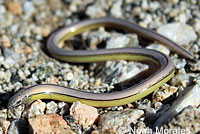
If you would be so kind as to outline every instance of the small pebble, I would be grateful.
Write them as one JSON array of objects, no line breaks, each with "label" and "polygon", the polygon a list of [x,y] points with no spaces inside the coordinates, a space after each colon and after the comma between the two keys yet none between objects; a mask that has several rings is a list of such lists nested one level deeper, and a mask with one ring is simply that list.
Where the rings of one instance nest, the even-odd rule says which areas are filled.
[{"label": "small pebble", "polygon": [[74,79],[75,76],[74,75],[72,72],[67,72],[65,76],[66,78],[66,80],[70,81]]},{"label": "small pebble", "polygon": [[57,105],[54,101],[50,101],[52,102],[47,103],[46,108],[46,114],[55,113],[57,112],[58,108],[57,109]]},{"label": "small pebble", "polygon": [[160,110],[161,109],[163,104],[161,102],[158,102],[154,103],[154,106],[155,110]]},{"label": "small pebble", "polygon": [[101,115],[99,120],[98,127],[101,131],[106,132],[118,133],[120,128],[123,127],[127,128],[128,126],[129,128],[131,123],[135,123],[144,113],[144,111],[143,110],[131,109],[125,109],[127,110],[119,111],[114,111],[108,112],[104,114]]},{"label": "small pebble", "polygon": [[8,109],[8,116],[9,118],[18,119],[21,117],[22,113],[24,110],[25,106],[24,105],[20,105],[20,106],[13,108]]},{"label": "small pebble", "polygon": [[176,87],[165,84],[166,85],[164,85],[158,89],[159,90],[154,91],[152,98],[154,99],[151,101],[155,103],[156,102],[162,101],[169,97],[175,93],[177,92],[178,88]]},{"label": "small pebble", "polygon": [[0,6],[0,14],[2,14],[6,13],[6,9],[5,6],[1,5]]},{"label": "small pebble", "polygon": [[35,8],[33,4],[31,3],[33,2],[27,1],[23,4],[23,9],[27,18],[28,18],[35,12]]},{"label": "small pebble", "polygon": [[192,75],[190,74],[177,74],[173,79],[172,77],[171,84],[175,86],[182,85],[184,87],[186,87],[192,83]]},{"label": "small pebble", "polygon": [[21,3],[19,2],[12,1],[8,0],[9,1],[5,1],[7,2],[5,3],[7,7],[9,12],[13,13],[15,15],[21,15],[22,13]]},{"label": "small pebble", "polygon": [[85,127],[92,125],[94,123],[98,116],[97,109],[93,107],[85,105],[86,104],[82,104],[79,102],[74,102],[71,107],[70,110],[70,115],[72,115],[73,116],[75,121],[79,124],[83,126],[83,128],[87,128]]},{"label": "small pebble", "polygon": [[121,34],[116,34],[114,35],[110,38],[109,37],[109,41],[108,39],[106,43],[106,48],[108,49],[112,48],[116,48],[129,47],[133,47],[135,44],[131,41],[135,38],[134,35],[129,35],[125,36]]},{"label": "small pebble", "polygon": [[3,109],[1,110],[0,111],[0,119],[7,119],[8,114],[7,116],[8,109],[7,111],[7,109]]},{"label": "small pebble", "polygon": [[4,35],[2,37],[2,46],[5,47],[10,47],[11,46],[10,39],[9,40],[8,36]]},{"label": "small pebble", "polygon": [[42,134],[46,133],[50,134],[48,133],[63,134],[75,134],[70,128],[62,117],[56,114],[50,114],[46,115],[37,115],[33,117],[28,120],[31,127],[30,128],[32,133]]},{"label": "small pebble", "polygon": [[103,8],[97,4],[92,5],[88,6],[86,10],[86,14],[92,18],[106,17],[104,16],[106,16],[106,12],[105,12],[104,8]]},{"label": "small pebble", "polygon": [[121,0],[119,0],[115,2],[112,6],[110,12],[112,16],[118,18],[122,18],[123,16],[121,8],[122,6],[123,1]]},{"label": "small pebble", "polygon": [[177,57],[175,58],[172,57],[171,59],[172,59],[174,63],[176,68],[179,69],[184,68],[186,64],[187,64],[185,59],[178,59]]},{"label": "small pebble", "polygon": [[34,102],[28,107],[28,110],[27,108],[23,114],[23,117],[30,118],[36,115],[43,114],[44,114],[44,112],[46,108],[46,103],[45,103],[40,100],[38,100]]},{"label": "small pebble", "polygon": [[7,134],[9,126],[10,126],[11,122],[4,119],[0,119],[0,127],[3,129],[0,130],[1,134]]}]

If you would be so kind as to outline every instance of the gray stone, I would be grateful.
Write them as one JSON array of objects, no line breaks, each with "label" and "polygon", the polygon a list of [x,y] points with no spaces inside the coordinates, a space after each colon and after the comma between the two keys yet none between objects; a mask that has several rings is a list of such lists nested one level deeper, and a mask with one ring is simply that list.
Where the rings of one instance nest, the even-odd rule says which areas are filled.
[{"label": "gray stone", "polygon": [[182,23],[175,22],[177,23],[173,23],[167,24],[162,26],[157,29],[157,32],[161,34],[180,45],[189,45],[189,42],[193,41],[197,39],[197,36],[192,27],[186,24]]}]

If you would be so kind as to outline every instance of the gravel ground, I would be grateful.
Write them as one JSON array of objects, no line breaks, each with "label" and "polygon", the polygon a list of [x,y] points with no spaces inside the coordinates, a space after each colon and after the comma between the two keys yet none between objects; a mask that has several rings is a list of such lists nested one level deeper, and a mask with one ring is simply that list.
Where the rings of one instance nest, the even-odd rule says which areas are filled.
[{"label": "gravel ground", "polygon": [[[190,91],[195,91],[195,95],[200,99],[200,88],[196,86],[199,84],[200,66],[199,54],[200,42],[200,1],[196,0],[169,0],[165,1],[141,0],[86,0],[84,1],[78,0],[4,0],[0,2],[0,104],[0,133],[34,133],[29,130],[30,120],[34,115],[55,113],[63,117],[69,126],[70,132],[80,133],[122,133],[122,127],[126,125],[126,132],[132,130],[142,133],[144,132],[138,130],[144,130],[146,134],[153,126],[151,125],[159,119],[160,115],[164,115],[166,109],[173,112],[174,108],[170,109],[171,104],[177,101],[177,97],[188,85],[195,84],[195,88]],[[170,52],[167,48],[155,43],[149,44],[147,48],[160,51],[170,56],[176,67],[176,72],[174,77],[166,84],[147,97],[127,105],[107,108],[98,108],[97,112],[99,120],[92,124],[86,125],[74,122],[74,117],[70,113],[71,104],[55,101],[47,100],[37,101],[28,106],[23,105],[13,109],[7,109],[7,103],[10,97],[23,88],[38,84],[50,83],[96,93],[108,92],[114,88],[116,83],[133,76],[135,72],[139,72],[145,70],[147,66],[139,63],[123,61],[113,62],[107,62],[101,66],[97,63],[85,64],[71,64],[58,61],[49,56],[44,49],[49,35],[56,30],[61,27],[87,19],[103,17],[108,16],[124,19],[138,24],[143,27],[152,29],[165,36],[171,39],[189,51],[194,54],[196,61],[191,61],[181,58],[177,54]],[[126,33],[121,33],[118,31],[106,29],[102,27],[96,30],[85,32],[79,36],[75,37],[71,42],[66,42],[67,46],[65,49],[73,49],[72,45],[81,44],[92,50],[98,48],[98,45],[106,44],[106,48],[121,47],[141,47],[136,34]],[[183,132],[200,133],[200,116],[199,99],[193,102],[194,97],[188,99],[184,99],[184,104],[180,110],[170,115],[173,119],[165,121],[165,129],[180,129],[188,128]],[[182,108],[189,105],[193,105],[186,108],[182,111]],[[132,68],[136,68],[136,71],[131,72]]]}]

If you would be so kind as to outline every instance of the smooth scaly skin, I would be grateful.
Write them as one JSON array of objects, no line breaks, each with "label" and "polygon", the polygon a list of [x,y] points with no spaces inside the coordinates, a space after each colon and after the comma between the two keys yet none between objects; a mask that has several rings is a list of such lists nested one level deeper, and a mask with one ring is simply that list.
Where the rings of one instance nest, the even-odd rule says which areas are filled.
[{"label": "smooth scaly skin", "polygon": [[86,104],[97,107],[106,107],[122,105],[138,100],[149,94],[159,87],[165,83],[173,76],[174,72],[174,65],[169,57],[159,52],[152,50],[137,48],[128,48],[108,49],[104,49],[92,51],[82,50],[69,51],[58,48],[57,45],[60,42],[68,39],[73,36],[81,33],[85,31],[94,29],[100,26],[111,27],[124,30],[130,32],[135,33],[142,37],[146,38],[150,40],[156,41],[166,46],[171,50],[188,59],[193,59],[193,56],[188,52],[170,40],[150,30],[141,27],[133,23],[124,20],[111,18],[101,18],[97,19],[92,19],[84,21],[78,23],[64,28],[52,34],[48,40],[47,49],[50,55],[59,60],[70,62],[84,63],[93,62],[105,61],[112,60],[132,60],[140,62],[147,61],[153,62],[160,67],[155,73],[141,82],[128,88],[123,90],[110,93],[98,93],[100,94],[85,92],[78,90],[60,86],[47,84],[33,86],[20,91],[16,94],[9,100],[8,107],[13,107],[22,104],[28,103],[33,101],[37,99],[51,99],[69,102],[80,101]]}]

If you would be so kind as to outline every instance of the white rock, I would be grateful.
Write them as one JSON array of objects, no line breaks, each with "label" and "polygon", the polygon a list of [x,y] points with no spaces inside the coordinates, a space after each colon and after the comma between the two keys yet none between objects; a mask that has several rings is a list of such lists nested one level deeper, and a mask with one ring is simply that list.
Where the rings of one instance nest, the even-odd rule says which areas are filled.
[{"label": "white rock", "polygon": [[36,101],[32,103],[30,107],[26,110],[24,111],[23,116],[23,117],[27,117],[30,118],[36,115],[43,114],[44,114],[44,112],[46,107],[46,103],[45,103],[40,100],[36,100]]},{"label": "white rock", "polygon": [[142,6],[141,4],[143,10],[147,10],[149,6],[147,0],[143,0],[142,2]]},{"label": "white rock", "polygon": [[200,35],[200,17],[199,19],[195,19],[194,22],[194,28],[196,32]]},{"label": "white rock", "polygon": [[0,6],[0,14],[4,14],[6,11],[6,10],[5,6],[1,5]]},{"label": "white rock", "polygon": [[190,44],[188,43],[197,39],[197,35],[195,34],[194,29],[190,26],[186,24],[182,23],[169,23],[171,24],[167,24],[162,26],[157,29],[157,32],[163,35],[171,40],[172,40],[178,44],[183,45],[187,45]]},{"label": "white rock", "polygon": [[3,64],[5,59],[3,56],[0,56],[0,64]]},{"label": "white rock", "polygon": [[116,111],[108,112],[100,116],[98,127],[101,128],[102,131],[111,130],[116,134],[120,134],[120,131],[118,131],[122,128],[126,128],[126,129],[127,134],[129,130],[127,128],[131,126],[130,125],[131,123],[135,123],[144,113],[144,111],[143,110],[133,109],[125,109],[127,110],[120,111]]},{"label": "white rock", "polygon": [[154,1],[150,2],[150,6],[149,4],[151,10],[155,11],[156,10],[161,7],[160,4],[160,2],[158,1]]},{"label": "white rock", "polygon": [[144,18],[144,19],[143,23],[146,24],[148,24],[152,22],[152,15],[150,14],[146,14]]},{"label": "white rock", "polygon": [[104,9],[97,5],[90,5],[92,6],[88,6],[88,8],[86,10],[86,14],[92,18],[105,17],[106,15],[106,11],[105,13]]},{"label": "white rock", "polygon": [[186,60],[184,59],[180,59],[173,57],[172,59],[174,63],[176,68],[179,69],[184,68],[186,64]]},{"label": "white rock", "polygon": [[32,78],[34,81],[38,81],[38,77],[34,74],[33,73]]},{"label": "white rock", "polygon": [[9,57],[7,58],[6,58],[3,64],[5,68],[9,69],[9,68],[13,67],[16,62],[11,58]]},{"label": "white rock", "polygon": [[122,72],[124,72],[116,79],[117,83],[118,83],[131,78],[131,77],[135,76],[143,71],[148,69],[150,67],[147,65],[135,62],[128,62],[125,66],[124,64],[124,68]]},{"label": "white rock", "polygon": [[74,79],[75,77],[73,73],[71,72],[67,72],[65,76],[66,76],[66,80],[68,80],[69,81]]},{"label": "white rock", "polygon": [[106,45],[106,49],[115,48],[117,48],[128,47],[130,42],[130,38],[127,36],[121,35],[117,35],[112,37],[107,41]]},{"label": "white rock", "polygon": [[[107,61],[105,65],[106,69],[105,68],[106,72],[105,72],[107,76],[110,76],[105,78],[107,79],[103,79],[103,81],[107,81],[108,79],[112,79],[113,80],[112,81],[111,83],[114,84],[119,83],[125,80],[129,79],[134,76],[135,76],[145,70],[149,68],[149,66],[148,65],[137,62],[129,62],[122,60],[118,62],[111,61]],[[118,77],[115,78],[111,78],[114,76],[113,75]]]},{"label": "white rock", "polygon": [[11,28],[10,29],[13,34],[17,34],[19,27],[19,25],[17,24],[12,24]]},{"label": "white rock", "polygon": [[24,110],[25,106],[23,105],[19,105],[21,106],[16,106],[18,107],[8,109],[8,116],[9,118],[18,119],[21,117],[22,113]]},{"label": "white rock", "polygon": [[182,85],[183,87],[187,87],[187,85],[188,85],[192,82],[190,81],[191,77],[191,74],[187,73],[188,74],[178,74],[174,77],[172,78],[171,83],[173,85]]},{"label": "white rock", "polygon": [[27,69],[25,69],[24,72],[26,77],[30,75],[32,73]]},{"label": "white rock", "polygon": [[50,101],[52,102],[47,103],[46,108],[46,114],[55,113],[56,113],[56,112],[58,108],[57,109],[57,105],[54,101]]},{"label": "white rock", "polygon": [[181,13],[178,17],[180,22],[185,23],[186,23],[187,19],[186,15],[184,14],[186,13]]},{"label": "white rock", "polygon": [[[174,105],[175,110],[177,113],[181,111],[184,107],[186,107],[190,105],[192,106],[196,106],[196,107],[200,105],[200,86],[197,84],[192,87],[184,90],[182,94],[185,94],[183,95],[182,95],[182,99],[180,94],[180,97],[178,97],[177,101],[175,101],[173,105],[172,104],[172,108]],[[185,91],[187,90],[189,89],[189,91]],[[186,97],[183,97],[184,95]]]},{"label": "white rock", "polygon": [[119,0],[115,2],[111,8],[110,13],[111,11],[111,15],[118,18],[122,18],[123,16],[123,15],[121,11],[123,10],[121,8],[122,4],[122,0]]},{"label": "white rock", "polygon": [[28,18],[35,12],[35,8],[32,2],[27,1],[23,4],[23,8],[27,18]]},{"label": "white rock", "polygon": [[18,74],[21,79],[24,80],[26,79],[25,73],[21,70],[18,70]]},{"label": "white rock", "polygon": [[73,0],[69,6],[70,11],[75,12],[76,12],[80,9],[78,9],[82,3],[82,1],[80,0]]}]

